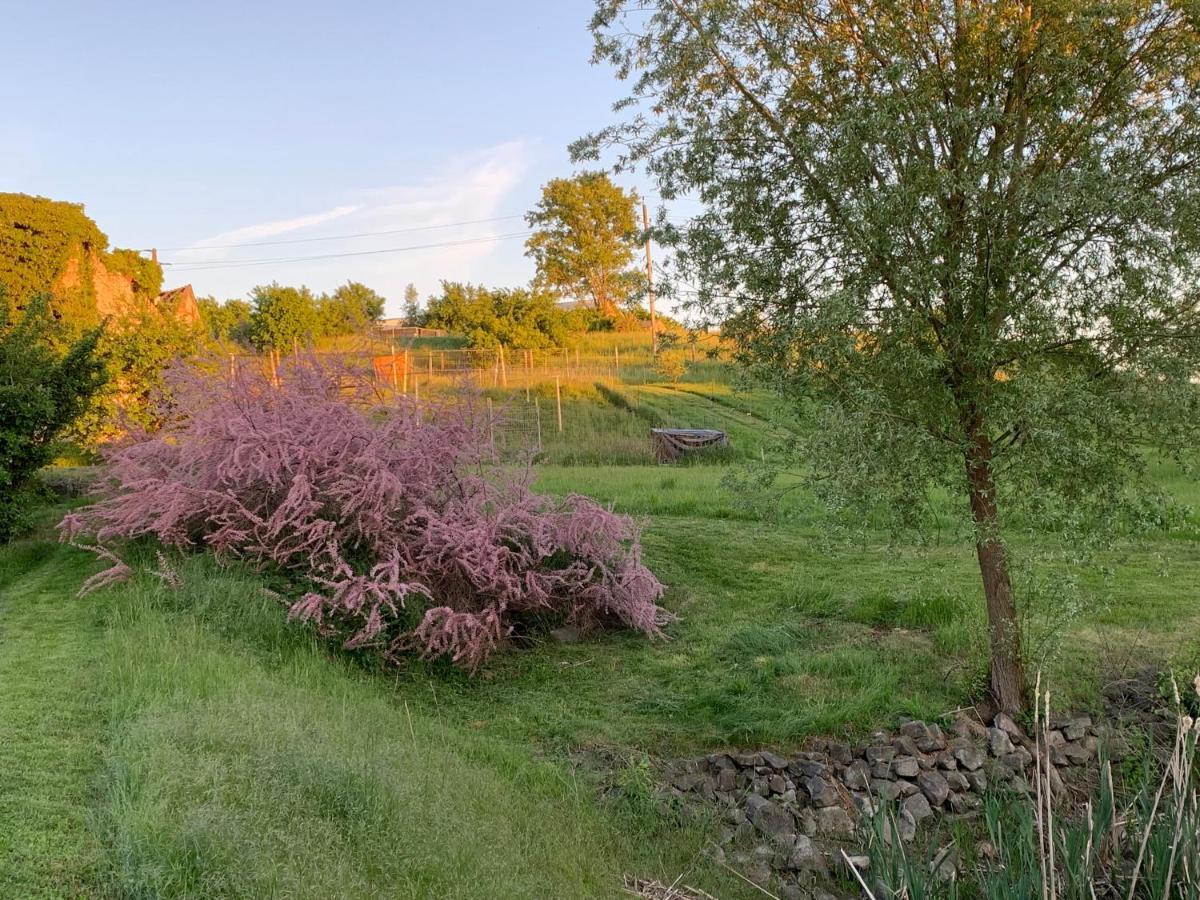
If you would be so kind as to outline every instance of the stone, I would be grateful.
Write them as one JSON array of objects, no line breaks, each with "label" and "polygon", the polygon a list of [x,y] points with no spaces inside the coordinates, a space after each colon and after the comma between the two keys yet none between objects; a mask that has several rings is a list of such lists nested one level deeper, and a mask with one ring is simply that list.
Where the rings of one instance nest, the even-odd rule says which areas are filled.
[{"label": "stone", "polygon": [[829,741],[826,744],[826,751],[832,761],[840,765],[849,765],[853,759],[853,755],[849,744],[843,742]]},{"label": "stone", "polygon": [[909,813],[917,823],[933,814],[932,810],[928,801],[923,793],[916,793],[906,799],[902,804],[903,810]]},{"label": "stone", "polygon": [[896,751],[898,756],[905,756],[916,757],[920,752],[917,747],[916,743],[912,738],[902,735],[895,738],[892,742],[892,746]]},{"label": "stone", "polygon": [[973,745],[969,744],[965,744],[954,749],[953,756],[960,766],[969,771],[973,771],[982,767],[985,759],[983,752]]},{"label": "stone", "polygon": [[558,643],[563,644],[574,644],[579,643],[582,639],[582,634],[579,629],[573,626],[566,625],[555,629],[551,629],[549,633],[552,639]]},{"label": "stone", "polygon": [[1014,748],[1011,739],[1007,733],[996,727],[988,728],[989,744],[989,750],[993,756],[999,757],[1013,752]]},{"label": "stone", "polygon": [[956,877],[959,864],[959,858],[957,848],[952,843],[940,851],[934,858],[931,864],[931,871],[940,881],[950,881]]},{"label": "stone", "polygon": [[801,777],[827,777],[828,773],[828,766],[818,761],[806,759],[796,759],[791,762],[788,767],[788,771],[794,776]]},{"label": "stone", "polygon": [[1131,745],[1120,731],[1110,726],[1098,726],[1096,730],[1099,743],[1108,759],[1118,763],[1130,756],[1132,752]]},{"label": "stone", "polygon": [[816,811],[818,833],[825,836],[835,838],[845,838],[852,837],[854,833],[854,822],[848,813],[840,806],[831,806],[818,809]]},{"label": "stone", "polygon": [[771,794],[782,795],[787,789],[787,782],[781,775],[772,775],[768,780],[769,790]]},{"label": "stone", "polygon": [[1062,749],[1062,754],[1066,759],[1069,764],[1085,764],[1092,758],[1093,754],[1082,741],[1075,741],[1066,744]]},{"label": "stone", "polygon": [[1066,739],[1061,730],[1054,729],[1047,732],[1046,737],[1046,746],[1051,748],[1058,747],[1060,748],[1065,745]]},{"label": "stone", "polygon": [[896,758],[892,762],[892,771],[897,777],[904,778],[916,778],[920,770],[917,759],[911,756],[901,756]]},{"label": "stone", "polygon": [[800,871],[824,872],[826,867],[824,856],[816,846],[810,837],[800,833],[791,848],[787,863],[788,868]]},{"label": "stone", "polygon": [[856,870],[860,872],[864,872],[868,870],[870,866],[870,856],[858,855],[839,854],[838,858],[841,864],[847,871]]},{"label": "stone", "polygon": [[975,849],[975,854],[977,858],[988,861],[995,861],[1000,857],[997,848],[989,841],[985,839],[977,842]]},{"label": "stone", "polygon": [[917,793],[921,790],[913,782],[906,780],[898,780],[896,783],[901,797],[907,797]]},{"label": "stone", "polygon": [[1062,727],[1063,734],[1067,741],[1081,741],[1087,734],[1092,725],[1091,717],[1085,716],[1071,719],[1064,723]]},{"label": "stone", "polygon": [[895,748],[891,746],[868,746],[864,752],[864,757],[873,767],[880,764],[889,765],[896,754]]},{"label": "stone", "polygon": [[950,793],[950,787],[945,777],[937,771],[927,771],[920,774],[917,779],[917,783],[924,795],[934,807],[939,807],[945,802]]},{"label": "stone", "polygon": [[930,728],[924,723],[916,720],[903,723],[899,729],[900,734],[908,737],[915,741],[930,737]]},{"label": "stone", "polygon": [[833,784],[818,775],[810,778],[802,779],[802,783],[810,798],[814,807],[827,807],[837,803],[839,796]]},{"label": "stone", "polygon": [[954,734],[960,738],[970,739],[986,737],[987,731],[978,718],[963,712],[958,714],[951,729]]},{"label": "stone", "polygon": [[1005,732],[1013,741],[1020,742],[1024,740],[1025,736],[1023,731],[1008,714],[1001,712],[994,717],[993,726]]},{"label": "stone", "polygon": [[794,818],[789,812],[771,801],[753,795],[747,798],[746,807],[748,820],[762,833],[777,843],[790,844],[794,839],[796,832]]},{"label": "stone", "polygon": [[891,779],[895,777],[892,771],[890,763],[879,762],[872,766],[871,773],[873,777],[881,779]]},{"label": "stone", "polygon": [[964,774],[958,771],[949,771],[944,774],[944,777],[951,790],[963,792],[971,789],[970,783]]},{"label": "stone", "polygon": [[706,757],[709,767],[715,770],[721,770],[725,769],[732,770],[736,770],[736,764],[728,754],[720,753],[714,753]]},{"label": "stone", "polygon": [[917,749],[923,752],[923,754],[936,754],[938,751],[946,749],[946,734],[943,734],[940,726],[934,725],[929,725],[929,738],[917,738]]},{"label": "stone", "polygon": [[937,767],[943,770],[949,771],[957,769],[957,762],[952,751],[948,750],[942,750],[935,756],[935,763]]},{"label": "stone", "polygon": [[747,821],[747,816],[745,811],[739,807],[733,807],[726,812],[725,819],[735,826]]},{"label": "stone", "polygon": [[769,751],[762,751],[759,755],[763,760],[762,764],[778,771],[786,770],[788,766],[788,761],[782,757]]},{"label": "stone", "polygon": [[974,794],[965,792],[961,793],[950,793],[947,803],[951,811],[956,814],[964,814],[978,809],[982,806],[983,802],[982,798]]},{"label": "stone", "polygon": [[899,785],[894,781],[878,779],[872,779],[870,783],[870,789],[873,794],[885,802],[891,802],[897,799],[900,795]]},{"label": "stone", "polygon": [[842,775],[843,783],[851,790],[864,790],[868,788],[870,783],[870,769],[864,760],[855,760],[847,766]]},{"label": "stone", "polygon": [[671,784],[681,791],[687,793],[692,792],[704,794],[708,792],[705,788],[711,791],[712,783],[705,775],[699,774],[686,774],[676,775],[672,780]]},{"label": "stone", "polygon": [[964,774],[969,783],[971,790],[977,793],[982,794],[986,792],[988,787],[988,781],[985,773],[981,770],[973,770]]},{"label": "stone", "polygon": [[763,761],[761,755],[757,753],[742,753],[733,756],[734,760],[739,767],[746,768],[750,768],[762,765]]},{"label": "stone", "polygon": [[868,819],[873,818],[877,811],[876,805],[871,797],[868,793],[858,792],[852,792],[851,797],[860,816]]},{"label": "stone", "polygon": [[731,792],[736,790],[737,786],[737,774],[736,770],[728,768],[722,768],[718,770],[716,777],[716,789],[725,792]]}]

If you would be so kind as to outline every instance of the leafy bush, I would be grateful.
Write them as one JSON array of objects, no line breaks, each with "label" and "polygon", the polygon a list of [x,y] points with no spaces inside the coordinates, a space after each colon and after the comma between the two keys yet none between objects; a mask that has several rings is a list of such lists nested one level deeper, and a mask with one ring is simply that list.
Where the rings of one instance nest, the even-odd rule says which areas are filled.
[{"label": "leafy bush", "polygon": [[430,298],[423,322],[430,327],[440,328],[466,336],[473,347],[493,347],[501,345],[518,349],[541,349],[563,345],[572,333],[570,323],[585,324],[569,318],[567,313],[558,307],[551,295],[536,290],[520,289],[493,289],[466,284],[443,282],[441,296]]},{"label": "leafy bush", "polygon": [[50,315],[44,298],[33,299],[24,316],[15,321],[11,308],[0,291],[0,540],[6,540],[22,526],[24,519],[24,495],[35,472],[51,460],[56,438],[86,409],[92,397],[105,380],[103,363],[96,356],[99,330],[86,334],[60,356],[50,349],[46,335],[51,328]]},{"label": "leafy bush", "polygon": [[[291,607],[291,615],[344,638],[347,647],[374,646],[390,657],[414,649],[426,656],[446,655],[473,671],[509,636],[540,621],[566,622],[585,630],[617,623],[656,636],[668,615],[657,605],[663,587],[642,563],[633,523],[578,495],[559,501],[531,492],[527,480],[487,468],[487,420],[469,403],[422,406],[399,397],[382,405],[350,374],[305,359],[289,366],[278,389],[255,370],[215,379],[185,368],[171,373],[172,416],[158,433],[138,433],[106,453],[109,466],[106,494],[98,503],[66,517],[61,526],[68,537],[90,532],[102,551],[109,541],[150,535],[173,547],[208,547],[220,554],[290,573],[308,588]],[[101,583],[128,573],[120,563],[94,580]]]}]

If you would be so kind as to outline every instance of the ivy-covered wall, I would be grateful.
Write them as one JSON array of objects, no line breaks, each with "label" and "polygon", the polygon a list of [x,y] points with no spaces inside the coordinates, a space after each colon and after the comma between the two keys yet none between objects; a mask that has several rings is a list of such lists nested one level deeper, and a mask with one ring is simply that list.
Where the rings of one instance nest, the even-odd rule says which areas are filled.
[{"label": "ivy-covered wall", "polygon": [[[99,320],[96,293],[96,263],[103,267],[104,272],[122,276],[131,282],[133,297],[152,302],[162,289],[162,267],[132,250],[108,250],[108,238],[85,213],[82,205],[15,193],[0,193],[0,284],[9,302],[23,309],[32,297],[42,294],[49,295],[52,313],[71,332],[96,326]],[[66,285],[63,278],[69,267],[73,269]]]}]

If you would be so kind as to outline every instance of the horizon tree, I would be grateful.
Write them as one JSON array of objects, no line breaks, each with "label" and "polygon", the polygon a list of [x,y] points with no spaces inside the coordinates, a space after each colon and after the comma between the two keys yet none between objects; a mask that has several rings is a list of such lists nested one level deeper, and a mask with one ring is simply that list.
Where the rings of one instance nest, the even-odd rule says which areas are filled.
[{"label": "horizon tree", "polygon": [[249,340],[259,350],[272,350],[277,352],[290,350],[298,341],[307,342],[319,333],[320,323],[317,300],[307,287],[297,288],[274,283],[255,287],[250,293],[252,308],[249,324]]},{"label": "horizon tree", "polygon": [[608,61],[631,87],[622,121],[574,145],[576,160],[617,149],[619,167],[645,166],[664,198],[696,197],[705,209],[687,226],[663,229],[682,272],[700,284],[695,305],[723,319],[744,363],[790,397],[812,423],[797,447],[820,492],[863,507],[881,503],[911,517],[938,487],[955,496],[971,532],[985,599],[990,655],[989,692],[999,709],[1015,714],[1026,708],[1028,686],[1006,534],[1017,520],[1094,535],[1147,519],[1146,448],[1158,447],[1180,456],[1195,452],[1200,411],[1194,377],[1200,369],[1200,266],[1200,50],[1197,6],[1186,0],[941,0],[902,4],[886,0],[599,0],[592,24],[596,61]]},{"label": "horizon tree", "polygon": [[538,282],[558,292],[590,305],[599,312],[611,316],[641,285],[641,273],[632,267],[639,238],[639,226],[635,211],[636,197],[619,186],[604,172],[583,172],[573,177],[552,179],[543,186],[541,198],[535,208],[526,215],[526,222],[536,231],[526,240],[527,255],[535,260]]}]

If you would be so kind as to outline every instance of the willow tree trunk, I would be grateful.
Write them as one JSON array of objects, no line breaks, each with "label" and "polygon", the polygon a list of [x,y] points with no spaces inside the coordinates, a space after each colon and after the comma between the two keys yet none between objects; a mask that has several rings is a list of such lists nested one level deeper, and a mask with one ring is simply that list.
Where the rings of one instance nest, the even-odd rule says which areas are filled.
[{"label": "willow tree trunk", "polygon": [[966,471],[971,511],[976,533],[976,551],[986,602],[991,658],[990,686],[993,697],[1001,711],[1014,715],[1024,712],[1027,702],[1027,681],[1022,655],[1020,626],[1013,597],[1005,548],[998,533],[996,496],[992,464],[993,449],[990,441],[983,429],[976,429],[966,454]]}]

